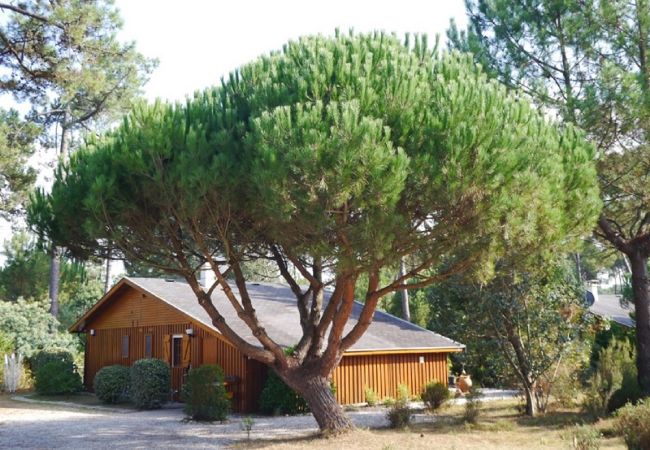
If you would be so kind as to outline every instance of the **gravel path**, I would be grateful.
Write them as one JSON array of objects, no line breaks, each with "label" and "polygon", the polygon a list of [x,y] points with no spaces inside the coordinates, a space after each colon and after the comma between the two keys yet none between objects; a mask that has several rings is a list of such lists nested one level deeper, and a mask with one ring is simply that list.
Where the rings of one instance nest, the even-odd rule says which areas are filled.
[{"label": "gravel path", "polygon": [[[0,407],[0,449],[37,448],[190,448],[226,447],[247,437],[241,426],[241,416],[233,415],[228,423],[203,424],[183,421],[183,414],[181,409],[168,409],[152,411],[104,412],[44,407],[30,405],[29,409],[21,409],[21,404],[14,407]],[[317,432],[316,423],[311,415],[287,417],[254,417],[255,422],[251,435],[252,439],[266,439],[306,435]],[[364,409],[364,411],[347,413],[359,428],[380,427],[386,425],[385,411],[381,409]]]},{"label": "gravel path", "polygon": [[[114,410],[92,410],[66,406],[48,405],[10,401],[5,397],[0,404],[0,449],[37,448],[144,448],[184,448],[188,449],[205,448],[223,448],[246,439],[246,433],[241,429],[242,415],[233,415],[227,423],[208,424],[183,421],[183,411],[179,408],[150,411]],[[311,415],[287,417],[254,417],[255,422],[251,434],[251,439],[275,439],[309,435],[317,432],[317,424]],[[359,428],[379,428],[387,425],[385,408],[376,407],[347,412],[348,416]],[[499,391],[486,396],[485,401],[511,397],[511,392]],[[418,422],[435,420],[433,416],[417,413],[414,419]]]}]

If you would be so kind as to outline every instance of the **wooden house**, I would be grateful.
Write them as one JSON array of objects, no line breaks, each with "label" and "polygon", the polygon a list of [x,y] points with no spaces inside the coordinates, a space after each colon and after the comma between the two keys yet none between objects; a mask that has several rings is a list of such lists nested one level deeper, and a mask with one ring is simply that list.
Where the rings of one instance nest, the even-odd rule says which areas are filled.
[{"label": "wooden house", "polygon": [[[189,367],[215,363],[223,367],[233,399],[233,410],[243,412],[255,412],[267,372],[266,366],[245,356],[219,333],[185,282],[151,278],[123,278],[71,327],[70,331],[86,334],[84,381],[87,388],[91,389],[95,374],[104,366],[117,364],[128,365],[139,359],[151,357],[166,360],[172,368],[172,389],[178,393]],[[345,353],[333,376],[337,389],[336,396],[342,404],[365,402],[365,388],[371,388],[382,398],[388,396],[395,397],[398,383],[407,384],[413,393],[418,393],[425,384],[434,379],[446,383],[448,379],[447,357],[450,352],[462,351],[463,345],[386,313],[377,311],[370,327],[360,340]],[[259,317],[270,336],[281,345],[288,347],[298,342],[301,332],[295,298],[287,286],[264,283],[251,283],[248,288]],[[253,343],[257,342],[248,328],[237,316],[221,290],[213,292],[213,301],[230,325],[243,337]],[[362,305],[356,303],[348,327],[352,327],[359,316]]]}]

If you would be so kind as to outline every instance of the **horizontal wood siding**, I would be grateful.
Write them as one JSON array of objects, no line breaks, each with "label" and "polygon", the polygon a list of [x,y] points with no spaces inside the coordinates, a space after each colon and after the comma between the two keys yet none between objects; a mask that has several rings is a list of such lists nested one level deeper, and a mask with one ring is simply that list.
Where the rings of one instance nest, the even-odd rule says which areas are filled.
[{"label": "horizontal wood siding", "polygon": [[[446,384],[448,380],[447,365],[447,353],[427,353],[415,354],[366,355],[360,356],[348,355],[343,357],[339,366],[335,369],[332,379],[336,385],[338,401],[342,404],[352,404],[365,402],[365,389],[370,388],[374,390],[380,399],[397,396],[397,384],[405,384],[409,386],[411,395],[419,395],[425,384],[434,379]],[[424,357],[424,363],[419,362],[420,357]]]}]

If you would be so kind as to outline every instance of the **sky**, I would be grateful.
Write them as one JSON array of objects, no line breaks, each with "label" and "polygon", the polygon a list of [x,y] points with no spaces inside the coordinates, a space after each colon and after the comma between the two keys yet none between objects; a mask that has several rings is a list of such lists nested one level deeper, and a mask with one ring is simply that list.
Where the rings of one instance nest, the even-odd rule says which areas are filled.
[{"label": "sky", "polygon": [[[337,28],[343,31],[368,32],[378,30],[393,32],[401,36],[408,32],[429,34],[431,42],[436,34],[441,35],[442,43],[451,18],[463,29],[466,24],[463,0],[391,0],[360,1],[346,0],[311,1],[285,0],[264,1],[242,0],[233,2],[198,0],[171,1],[167,0],[116,0],[116,5],[121,12],[123,28],[117,37],[124,41],[134,41],[139,52],[149,57],[158,58],[159,64],[144,89],[144,94],[149,101],[158,98],[170,101],[181,101],[194,92],[216,84],[231,71],[263,54],[280,49],[284,43],[304,35],[314,34],[333,35]],[[51,180],[51,169],[47,164],[47,154],[39,153],[33,163],[41,173],[39,183],[47,185]],[[0,223],[0,244],[9,239],[12,231],[8,223]],[[5,261],[0,250],[0,265]]]}]

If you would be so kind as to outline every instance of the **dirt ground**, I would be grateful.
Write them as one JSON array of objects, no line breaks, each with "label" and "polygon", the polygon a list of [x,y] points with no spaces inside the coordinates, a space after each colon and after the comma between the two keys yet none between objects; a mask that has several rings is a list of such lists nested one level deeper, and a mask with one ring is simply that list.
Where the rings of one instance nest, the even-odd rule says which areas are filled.
[{"label": "dirt ground", "polygon": [[[581,417],[577,412],[567,411],[553,413],[538,419],[521,418],[516,412],[512,401],[499,401],[484,405],[482,417],[478,425],[466,426],[459,418],[462,412],[462,406],[449,407],[437,417],[419,413],[415,416],[416,422],[409,430],[386,430],[385,410],[381,408],[363,408],[347,413],[359,429],[343,436],[326,438],[318,437],[315,421],[310,415],[291,417],[255,417],[250,442],[242,428],[242,416],[233,416],[228,423],[203,424],[184,421],[182,410],[177,408],[152,411],[114,410],[108,412],[58,406],[17,402],[6,396],[0,396],[0,449],[27,448],[207,448],[328,449],[378,449],[383,450],[443,448],[454,449],[505,449],[571,448],[570,426],[581,421]],[[601,449],[625,448],[621,439],[610,435],[611,424],[604,422],[597,425],[606,435],[601,441]]]}]

